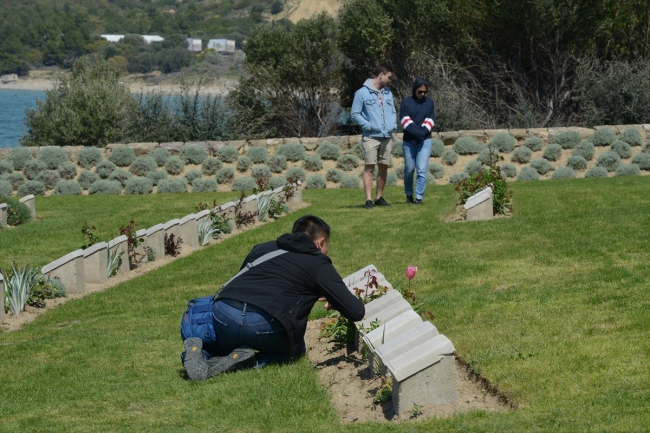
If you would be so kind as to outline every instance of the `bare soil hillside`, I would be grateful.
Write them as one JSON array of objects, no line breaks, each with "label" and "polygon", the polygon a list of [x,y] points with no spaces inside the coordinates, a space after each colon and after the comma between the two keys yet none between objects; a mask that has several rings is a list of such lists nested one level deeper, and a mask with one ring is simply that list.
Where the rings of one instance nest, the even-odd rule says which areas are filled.
[{"label": "bare soil hillside", "polygon": [[317,14],[324,11],[334,16],[336,16],[342,4],[342,0],[288,0],[285,7],[286,16],[294,23],[296,23],[302,19],[308,19]]}]

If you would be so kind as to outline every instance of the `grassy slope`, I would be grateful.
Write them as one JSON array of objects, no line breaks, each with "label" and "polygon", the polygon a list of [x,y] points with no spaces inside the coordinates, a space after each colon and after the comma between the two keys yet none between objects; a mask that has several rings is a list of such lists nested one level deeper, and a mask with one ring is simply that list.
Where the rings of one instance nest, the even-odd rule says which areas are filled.
[{"label": "grassy slope", "polygon": [[[635,431],[644,429],[650,397],[646,380],[650,371],[650,344],[647,339],[650,305],[649,224],[650,178],[637,177],[515,183],[515,218],[453,225],[440,222],[453,208],[455,194],[449,186],[429,188],[423,208],[398,204],[386,209],[362,210],[360,191],[307,191],[304,196],[313,206],[294,215],[240,235],[112,289],[59,306],[17,332],[0,334],[1,430],[82,431],[463,431]],[[324,389],[306,360],[287,366],[241,372],[200,383],[182,380],[178,324],[185,300],[212,291],[232,275],[251,245],[276,236],[289,229],[294,217],[309,212],[323,217],[334,229],[330,253],[342,276],[372,262],[392,281],[398,281],[409,263],[420,267],[413,283],[419,297],[436,316],[435,325],[453,341],[460,354],[521,406],[517,410],[499,414],[471,413],[445,419],[394,425],[339,425]],[[50,218],[68,218],[65,207],[42,198]],[[401,202],[403,195],[397,187],[387,191],[388,201]],[[106,198],[112,209],[121,209],[123,197]],[[80,215],[93,209],[84,206],[76,210]]]}]

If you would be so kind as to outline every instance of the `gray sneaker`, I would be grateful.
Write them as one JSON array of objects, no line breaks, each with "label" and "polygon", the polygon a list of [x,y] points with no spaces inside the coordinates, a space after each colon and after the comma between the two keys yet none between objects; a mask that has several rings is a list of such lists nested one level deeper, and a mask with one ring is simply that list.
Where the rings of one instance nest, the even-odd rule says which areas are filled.
[{"label": "gray sneaker", "polygon": [[183,364],[188,375],[193,380],[205,380],[208,376],[208,365],[203,357],[202,346],[202,339],[192,337],[184,340],[185,351],[183,357]]},{"label": "gray sneaker", "polygon": [[233,371],[242,368],[253,366],[255,353],[253,349],[246,346],[237,348],[227,356],[210,358],[207,362],[208,370],[208,376],[212,377],[227,371]]}]

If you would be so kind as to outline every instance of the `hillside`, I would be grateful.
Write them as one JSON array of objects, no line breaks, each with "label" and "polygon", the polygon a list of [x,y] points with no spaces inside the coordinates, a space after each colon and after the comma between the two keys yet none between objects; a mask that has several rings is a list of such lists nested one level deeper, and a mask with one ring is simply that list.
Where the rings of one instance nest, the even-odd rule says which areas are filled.
[{"label": "hillside", "polygon": [[288,0],[285,8],[287,18],[294,23],[296,23],[302,19],[308,19],[321,12],[326,12],[334,16],[336,16],[339,9],[342,5],[342,0]]}]

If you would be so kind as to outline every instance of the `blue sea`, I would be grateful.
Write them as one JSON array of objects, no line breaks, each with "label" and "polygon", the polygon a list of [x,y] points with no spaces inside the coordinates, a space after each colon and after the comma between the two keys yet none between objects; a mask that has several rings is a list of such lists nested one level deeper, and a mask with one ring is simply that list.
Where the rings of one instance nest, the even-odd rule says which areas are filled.
[{"label": "blue sea", "polygon": [[25,110],[36,106],[36,99],[45,100],[45,91],[20,90],[0,89],[0,148],[15,147],[20,145],[18,141],[21,136],[25,133],[26,129],[24,124]]}]

